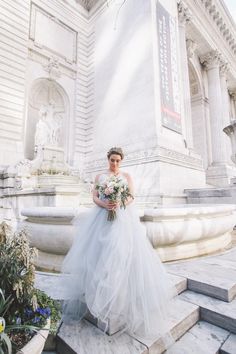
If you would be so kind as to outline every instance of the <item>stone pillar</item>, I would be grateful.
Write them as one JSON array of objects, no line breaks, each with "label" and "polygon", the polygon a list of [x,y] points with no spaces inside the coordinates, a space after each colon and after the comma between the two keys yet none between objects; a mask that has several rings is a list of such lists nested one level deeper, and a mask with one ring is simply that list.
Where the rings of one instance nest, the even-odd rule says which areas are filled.
[{"label": "stone pillar", "polygon": [[224,94],[222,98],[222,85],[224,86],[223,90],[226,90],[226,82],[220,76],[220,68],[223,64],[221,55],[216,49],[199,58],[207,71],[208,83],[208,94],[210,117],[211,134],[212,152],[212,164],[208,167],[207,174],[207,183],[217,186],[225,186],[229,184],[230,180],[230,171],[227,170],[228,165],[226,155],[224,136],[223,127],[224,129],[223,119],[223,115],[226,109],[226,104]]},{"label": "stone pillar", "polygon": [[[227,63],[225,63],[220,66],[220,78],[222,94],[222,122],[223,128],[229,125],[230,123],[230,113],[229,98],[227,80],[227,74],[229,70]],[[225,155],[225,162],[229,164],[230,165],[232,165],[231,159],[230,157],[232,153],[232,151],[230,141],[227,136],[223,134],[223,139],[224,143],[223,146],[224,150],[223,152]]]},{"label": "stone pillar", "polygon": [[183,96],[184,114],[186,137],[187,146],[189,149],[193,149],[193,138],[192,127],[191,106],[191,99],[190,90],[189,77],[188,62],[188,58],[186,44],[186,26],[188,22],[189,22],[191,18],[191,14],[189,10],[185,4],[181,0],[178,4],[178,12],[179,36],[180,50],[181,56],[180,54],[181,66],[181,87]]},{"label": "stone pillar", "polygon": [[223,134],[222,129],[224,128],[222,124],[222,96],[221,87],[220,72],[221,58],[220,54],[216,51],[212,51],[200,59],[207,71],[208,83],[208,94],[210,113],[211,128],[212,144],[212,165],[216,166],[223,164],[224,160],[223,147]]}]

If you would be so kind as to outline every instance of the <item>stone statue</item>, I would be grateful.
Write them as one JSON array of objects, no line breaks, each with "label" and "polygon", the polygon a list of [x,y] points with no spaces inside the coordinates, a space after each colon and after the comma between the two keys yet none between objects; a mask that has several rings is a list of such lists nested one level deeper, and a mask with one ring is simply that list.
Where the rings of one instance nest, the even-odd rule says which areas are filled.
[{"label": "stone statue", "polygon": [[47,116],[47,111],[45,106],[44,105],[40,107],[39,114],[39,119],[36,126],[35,141],[35,146],[43,146],[48,144],[49,142],[49,140],[50,130],[46,120]]},{"label": "stone statue", "polygon": [[56,112],[55,105],[54,101],[50,100],[48,105],[43,105],[40,107],[39,114],[39,118],[38,122],[36,126],[35,141],[35,146],[41,146],[41,147],[46,145],[53,146],[59,146],[61,134],[62,121],[61,117],[57,117],[54,115],[58,112]]}]

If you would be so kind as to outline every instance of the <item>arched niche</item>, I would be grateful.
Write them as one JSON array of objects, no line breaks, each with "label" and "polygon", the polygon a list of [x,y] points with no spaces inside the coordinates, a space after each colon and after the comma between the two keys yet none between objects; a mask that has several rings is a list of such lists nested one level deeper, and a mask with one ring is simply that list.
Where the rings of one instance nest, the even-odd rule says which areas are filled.
[{"label": "arched niche", "polygon": [[67,120],[69,116],[69,101],[67,95],[65,91],[56,81],[45,78],[34,80],[30,90],[30,94],[28,102],[28,110],[26,126],[25,133],[25,157],[29,159],[34,159],[35,139],[36,127],[40,117],[40,111],[43,109],[41,108],[49,105],[53,102],[55,112],[54,117],[56,122],[60,122],[60,131],[58,134],[59,137],[57,146],[62,148],[66,151],[66,144],[68,132],[68,124]]}]

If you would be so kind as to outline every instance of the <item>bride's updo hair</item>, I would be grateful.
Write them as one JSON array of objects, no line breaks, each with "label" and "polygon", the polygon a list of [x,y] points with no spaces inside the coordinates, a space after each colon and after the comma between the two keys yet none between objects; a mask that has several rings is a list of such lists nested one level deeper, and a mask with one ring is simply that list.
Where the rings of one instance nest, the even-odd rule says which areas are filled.
[{"label": "bride's updo hair", "polygon": [[107,158],[109,159],[112,154],[115,154],[120,156],[123,161],[124,155],[124,154],[121,148],[117,147],[112,147],[107,153]]}]

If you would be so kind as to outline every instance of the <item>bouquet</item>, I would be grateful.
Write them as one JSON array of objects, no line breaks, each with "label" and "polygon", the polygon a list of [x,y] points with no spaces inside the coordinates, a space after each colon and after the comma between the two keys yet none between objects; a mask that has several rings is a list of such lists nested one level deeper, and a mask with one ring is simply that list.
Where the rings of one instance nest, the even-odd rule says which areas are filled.
[{"label": "bouquet", "polygon": [[[110,176],[105,182],[101,184],[97,184],[95,187],[96,190],[98,190],[99,196],[106,200],[113,202],[118,202],[120,203],[120,207],[125,209],[126,205],[126,201],[127,201],[129,197],[133,198],[129,190],[128,184],[122,179],[118,177],[114,176]],[[116,217],[116,210],[108,210],[108,215],[107,220],[109,221],[113,221]]]}]

